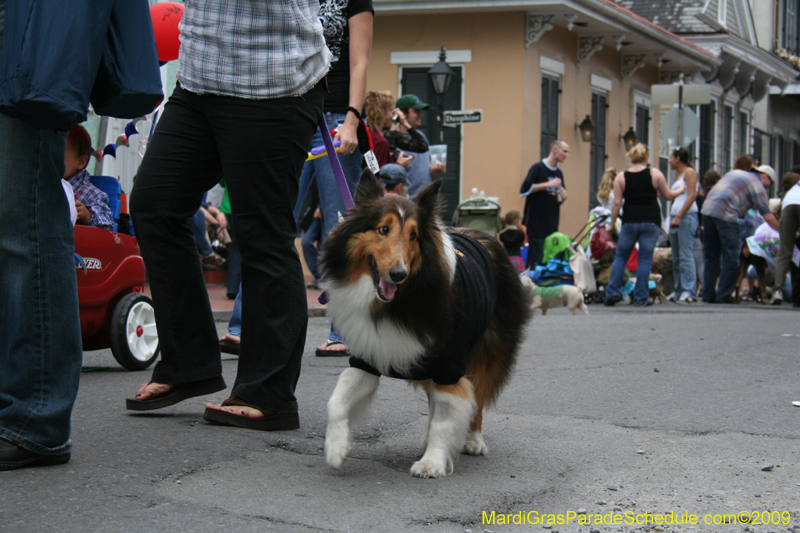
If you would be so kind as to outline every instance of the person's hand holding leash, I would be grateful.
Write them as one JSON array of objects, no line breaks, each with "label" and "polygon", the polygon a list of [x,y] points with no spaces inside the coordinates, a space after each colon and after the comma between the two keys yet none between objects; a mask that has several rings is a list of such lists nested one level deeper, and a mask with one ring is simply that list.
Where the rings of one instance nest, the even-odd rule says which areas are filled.
[{"label": "person's hand holding leash", "polygon": [[349,155],[355,152],[358,147],[357,131],[358,123],[358,118],[351,113],[348,113],[343,125],[338,128],[333,140],[340,140],[341,142],[339,149],[339,153],[342,155]]}]

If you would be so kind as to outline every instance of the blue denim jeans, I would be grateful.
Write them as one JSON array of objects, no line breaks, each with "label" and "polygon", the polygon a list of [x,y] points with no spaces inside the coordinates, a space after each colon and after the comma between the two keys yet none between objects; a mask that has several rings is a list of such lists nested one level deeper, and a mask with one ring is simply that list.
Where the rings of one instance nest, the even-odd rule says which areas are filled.
[{"label": "blue denim jeans", "polygon": [[[305,196],[312,181],[316,177],[320,200],[320,207],[324,220],[324,237],[338,225],[338,214],[346,215],[343,199],[337,183],[329,157],[321,157],[305,162],[300,179],[298,199],[294,211],[295,221],[299,217]],[[346,156],[338,156],[351,195],[355,195],[355,190],[361,171],[361,163],[364,155],[357,149],[354,153]],[[340,126],[344,123],[346,114],[333,113],[327,112],[325,116],[330,130]],[[321,133],[318,128],[311,142],[311,147],[319,146],[323,144]],[[340,337],[332,328],[329,340],[341,342]]]},{"label": "blue denim jeans", "polygon": [[686,212],[681,219],[679,226],[670,226],[670,241],[673,257],[675,288],[674,293],[679,296],[685,293],[695,297],[697,282],[697,274],[694,253],[694,243],[698,225],[698,214],[694,212]]},{"label": "blue denim jeans", "polygon": [[235,301],[228,327],[228,333],[241,337],[242,326],[241,328],[242,320],[242,289],[240,284]]},{"label": "blue denim jeans", "polygon": [[[302,205],[311,182],[316,177],[320,200],[320,206],[325,222],[325,234],[329,233],[338,223],[338,212],[345,216],[345,209],[341,194],[330,161],[328,157],[320,157],[310,161],[306,161],[300,178],[298,199],[294,211],[295,221],[299,216]],[[357,182],[360,176],[363,154],[357,149],[354,153],[346,156],[338,156],[351,194],[354,195]],[[329,126],[329,130],[344,124],[345,115],[336,113],[324,113]],[[323,146],[323,140],[318,128],[311,142],[311,147]]]},{"label": "blue denim jeans", "polygon": [[[741,241],[740,224],[736,222],[728,222],[712,216],[704,216],[705,256],[703,287],[703,300],[707,302],[714,302],[731,297],[738,277],[739,264],[738,257]],[[717,280],[720,284],[717,290]]]},{"label": "blue denim jeans", "polygon": [[74,235],[69,216],[68,200],[59,181],[63,175],[66,134],[52,130],[38,130],[0,113],[0,253],[0,293],[2,300],[0,307],[0,438],[12,441],[33,452],[44,454],[61,454],[71,451],[70,430],[71,413],[78,389],[82,360],[82,351],[74,251]]},{"label": "blue denim jeans", "polygon": [[190,228],[195,238],[198,250],[202,256],[206,256],[212,253],[213,249],[206,236],[206,224],[205,215],[201,209],[198,209],[196,213],[188,220]]},{"label": "blue denim jeans", "polygon": [[612,268],[611,278],[606,291],[606,298],[621,295],[626,264],[637,242],[639,245],[637,270],[636,274],[637,280],[634,290],[634,305],[643,306],[647,304],[649,296],[648,284],[652,266],[653,253],[661,230],[659,226],[653,223],[623,223],[619,231],[616,256]]},{"label": "blue denim jeans", "polygon": [[[301,241],[304,258],[311,273],[315,279],[319,279],[320,277],[317,267],[320,250],[324,241],[323,226],[322,220],[318,218],[314,218],[307,230],[302,233]],[[315,245],[318,241],[319,245]]]}]

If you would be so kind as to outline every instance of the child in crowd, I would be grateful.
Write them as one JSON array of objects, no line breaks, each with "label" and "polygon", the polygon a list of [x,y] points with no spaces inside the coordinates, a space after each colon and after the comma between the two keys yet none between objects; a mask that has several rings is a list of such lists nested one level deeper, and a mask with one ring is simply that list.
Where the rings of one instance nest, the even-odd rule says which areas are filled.
[{"label": "child in crowd", "polygon": [[520,271],[524,270],[524,263],[521,256],[521,247],[525,244],[526,233],[521,224],[521,215],[519,211],[513,210],[506,213],[504,220],[504,229],[498,234],[498,238],[503,245],[510,257],[512,264],[517,267]]},{"label": "child in crowd", "polygon": [[599,202],[601,207],[610,211],[613,205],[614,198],[613,183],[618,172],[616,168],[610,167],[605,170],[600,183],[596,197]]},{"label": "child in crowd", "polygon": [[109,206],[108,196],[90,183],[89,174],[86,169],[91,153],[91,138],[86,129],[79,125],[74,125],[69,131],[65,153],[65,173],[63,179],[67,181],[74,191],[74,198],[77,215],[77,224],[80,224],[111,229],[114,223],[112,211]]}]

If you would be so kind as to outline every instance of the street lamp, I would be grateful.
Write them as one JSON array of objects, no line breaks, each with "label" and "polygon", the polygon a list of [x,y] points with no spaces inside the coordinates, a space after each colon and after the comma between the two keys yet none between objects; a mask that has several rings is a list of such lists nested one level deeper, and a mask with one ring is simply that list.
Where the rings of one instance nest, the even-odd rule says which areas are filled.
[{"label": "street lamp", "polygon": [[442,46],[440,51],[439,60],[428,72],[430,78],[437,96],[443,96],[447,92],[452,81],[456,74],[455,73],[446,62],[446,47]]},{"label": "street lamp", "polygon": [[446,47],[442,46],[439,57],[439,61],[428,71],[428,75],[432,83],[437,96],[437,122],[439,123],[440,135],[440,142],[443,142],[443,104],[444,96],[447,92],[453,79],[457,75],[446,62]]},{"label": "street lamp", "polygon": [[579,129],[581,137],[584,142],[591,142],[595,130],[596,128],[588,114],[585,119],[580,124],[576,125],[576,128]]},{"label": "street lamp", "polygon": [[621,136],[625,146],[626,150],[631,150],[638,140],[638,136],[631,126],[628,131],[622,136]]}]

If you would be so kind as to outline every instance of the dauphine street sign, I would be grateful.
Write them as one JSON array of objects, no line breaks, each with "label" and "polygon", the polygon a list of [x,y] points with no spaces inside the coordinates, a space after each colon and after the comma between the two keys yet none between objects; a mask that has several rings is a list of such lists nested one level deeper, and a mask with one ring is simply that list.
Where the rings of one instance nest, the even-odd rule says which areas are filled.
[{"label": "dauphine street sign", "polygon": [[443,126],[456,126],[464,124],[482,123],[482,109],[476,109],[474,110],[456,110],[444,111],[443,116]]}]

